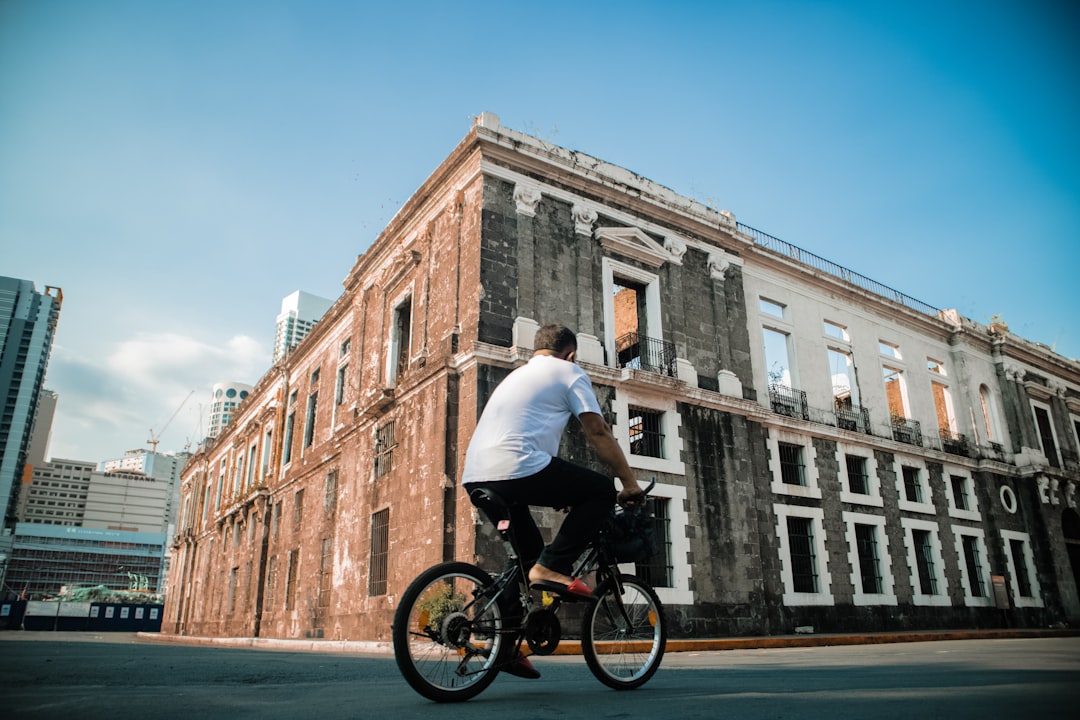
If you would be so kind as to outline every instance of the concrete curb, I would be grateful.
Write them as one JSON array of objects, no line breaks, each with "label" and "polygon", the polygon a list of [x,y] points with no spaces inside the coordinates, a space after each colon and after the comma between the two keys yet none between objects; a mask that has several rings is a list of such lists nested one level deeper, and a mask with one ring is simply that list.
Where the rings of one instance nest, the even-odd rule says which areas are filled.
[{"label": "concrete curb", "polygon": [[[808,634],[773,636],[689,639],[668,639],[665,652],[703,652],[742,649],[763,649],[924,642],[950,640],[1040,638],[1055,637],[1080,637],[1080,629],[971,629],[957,630],[839,634]],[[135,635],[141,640],[163,643],[301,652],[390,655],[393,651],[391,642],[307,639],[192,637],[140,632]],[[554,655],[581,655],[580,641],[562,640]]]}]

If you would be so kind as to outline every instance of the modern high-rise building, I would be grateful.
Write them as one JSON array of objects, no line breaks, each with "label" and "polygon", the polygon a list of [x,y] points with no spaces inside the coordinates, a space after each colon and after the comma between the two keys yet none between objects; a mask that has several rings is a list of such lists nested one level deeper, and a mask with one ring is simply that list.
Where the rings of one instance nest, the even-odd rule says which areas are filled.
[{"label": "modern high-rise building", "polygon": [[0,276],[0,512],[6,529],[14,526],[17,496],[22,478],[27,471],[27,454],[62,301],[61,288],[46,286],[44,292],[38,292],[32,281]]},{"label": "modern high-rise building", "polygon": [[237,382],[221,382],[214,385],[212,390],[211,411],[207,433],[207,437],[211,438],[216,437],[232,418],[233,412],[238,406],[253,390],[253,386]]},{"label": "modern high-rise building", "polygon": [[297,290],[283,299],[280,313],[277,318],[273,362],[277,363],[289,350],[298,345],[310,330],[332,305],[334,301]]}]

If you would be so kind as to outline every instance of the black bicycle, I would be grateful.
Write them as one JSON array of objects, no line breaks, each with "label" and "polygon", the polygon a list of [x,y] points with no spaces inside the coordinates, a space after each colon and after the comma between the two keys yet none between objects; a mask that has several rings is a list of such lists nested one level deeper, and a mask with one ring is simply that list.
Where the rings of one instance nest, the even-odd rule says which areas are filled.
[{"label": "black bicycle", "polygon": [[[396,663],[409,685],[424,697],[437,702],[466,701],[484,690],[523,653],[523,643],[535,655],[550,655],[557,649],[562,635],[558,612],[566,604],[582,609],[581,650],[589,669],[602,683],[618,691],[639,688],[656,673],[663,657],[667,635],[666,620],[655,590],[641,578],[620,572],[618,563],[641,561],[653,552],[649,503],[614,510],[609,522],[575,565],[573,575],[578,578],[595,571],[593,599],[581,599],[545,592],[530,591],[525,567],[518,554],[506,502],[488,489],[472,490],[470,498],[495,526],[506,547],[509,558],[508,567],[494,578],[475,564],[457,561],[445,562],[427,569],[408,586],[396,610],[392,632]],[[646,487],[646,496],[656,481]]]}]

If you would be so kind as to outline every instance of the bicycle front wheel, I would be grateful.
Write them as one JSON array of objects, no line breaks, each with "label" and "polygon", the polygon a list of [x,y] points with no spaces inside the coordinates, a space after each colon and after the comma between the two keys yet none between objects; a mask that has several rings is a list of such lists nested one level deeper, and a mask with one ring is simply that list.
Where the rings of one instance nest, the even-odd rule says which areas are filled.
[{"label": "bicycle front wheel", "polygon": [[[638,577],[621,575],[617,584],[613,578],[598,590],[598,600],[587,610],[582,631],[582,652],[590,670],[602,683],[617,690],[626,690],[640,687],[656,673],[664,654],[667,634],[662,606],[654,590]],[[621,584],[622,594],[617,590]]]},{"label": "bicycle front wheel", "polygon": [[402,596],[394,618],[392,634],[396,662],[404,678],[412,688],[425,697],[436,702],[468,701],[492,683],[514,646],[504,631],[506,613],[500,603],[483,597],[481,591],[492,584],[492,578],[482,569],[464,562],[447,562],[430,568],[415,579]]}]

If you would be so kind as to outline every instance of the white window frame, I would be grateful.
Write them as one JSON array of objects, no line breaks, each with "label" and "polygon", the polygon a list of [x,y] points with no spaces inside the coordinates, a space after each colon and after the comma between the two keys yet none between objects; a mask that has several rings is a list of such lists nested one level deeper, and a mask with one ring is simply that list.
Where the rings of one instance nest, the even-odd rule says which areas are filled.
[{"label": "white window frame", "polygon": [[[663,483],[656,483],[649,496],[668,500],[670,543],[671,541],[672,587],[654,587],[662,604],[670,606],[681,605],[693,605],[696,597],[690,586],[692,575],[692,568],[688,561],[691,548],[685,529],[689,524],[689,517],[686,508],[686,487]],[[623,572],[633,575],[635,566],[632,562],[619,565]]]},{"label": "white window frame", "polygon": [[[779,551],[781,566],[781,578],[784,586],[783,601],[786,606],[827,606],[835,604],[831,588],[831,577],[828,566],[829,558],[826,547],[826,534],[824,526],[824,511],[819,508],[789,505],[776,503],[773,507],[777,522],[776,530],[779,541]],[[787,517],[798,517],[810,519],[813,525],[815,552],[817,564],[816,569],[819,581],[819,591],[815,593],[795,592],[793,588],[793,572],[791,567],[790,546],[787,525]]]},{"label": "white window frame", "polygon": [[1051,406],[1043,402],[1032,399],[1030,402],[1031,408],[1031,416],[1035,431],[1039,438],[1039,444],[1038,451],[1046,457],[1048,464],[1051,459],[1045,455],[1045,444],[1035,411],[1036,408],[1042,409],[1047,414],[1048,422],[1057,458],[1056,457],[1057,464],[1052,466],[1059,468],[1064,468],[1064,462],[1061,450],[1062,446],[1058,438],[1054,420],[1054,415]]},{"label": "white window frame", "polygon": [[987,383],[980,383],[978,390],[981,413],[987,435],[984,439],[986,443],[995,443],[1003,446],[1005,443],[1000,415],[994,394]]},{"label": "white window frame", "polygon": [[616,367],[618,360],[616,349],[614,296],[615,278],[619,277],[645,285],[646,323],[650,338],[663,339],[663,333],[659,276],[608,257],[602,257],[604,332],[604,343],[607,367]]},{"label": "white window frame", "polygon": [[[1028,533],[1005,530],[1001,530],[1000,535],[1003,547],[1013,603],[1017,607],[1044,607],[1041,590],[1041,586],[1038,581],[1037,572],[1029,535]],[[1017,540],[1022,541],[1028,580],[1032,591],[1032,597],[1022,597],[1019,592],[1016,569],[1014,565],[1011,547],[1011,540]]]},{"label": "white window frame", "polygon": [[[816,460],[816,450],[810,437],[801,435],[776,427],[770,427],[766,441],[770,457],[769,462],[772,475],[771,489],[775,494],[817,499],[821,499],[822,495],[819,485],[819,476]],[[783,482],[780,462],[779,445],[781,443],[802,446],[804,451],[805,486],[794,485]]]},{"label": "white window frame", "polygon": [[[647,396],[618,387],[611,405],[617,419],[612,429],[617,441],[623,449],[629,464],[632,468],[648,471],[682,475],[686,474],[685,464],[682,460],[683,442],[679,432],[681,427],[681,419],[675,400],[669,397]],[[652,410],[661,413],[661,426],[664,437],[664,459],[630,453],[629,418],[629,410],[631,406]]]},{"label": "white window frame", "polygon": [[[937,510],[934,506],[932,488],[929,478],[929,473],[926,463],[923,459],[896,454],[894,458],[894,470],[898,499],[898,506],[900,510],[931,515],[935,515]],[[919,471],[919,479],[923,494],[924,502],[915,502],[907,500],[902,466],[916,467]]]},{"label": "white window frame", "polygon": [[[836,458],[839,468],[839,477],[841,484],[840,498],[842,502],[873,507],[883,507],[883,499],[881,495],[880,480],[877,474],[877,462],[876,457],[872,449],[843,443],[837,443]],[[846,460],[847,454],[862,457],[866,460],[867,482],[870,494],[866,495],[851,492]]]},{"label": "white window frame", "polygon": [[[886,521],[883,516],[847,511],[843,511],[842,517],[846,527],[846,537],[849,562],[852,569],[851,580],[854,591],[852,603],[859,606],[884,605],[894,606],[899,604],[895,591],[893,574],[886,530]],[[878,549],[882,587],[882,593],[866,593],[862,592],[861,571],[855,527],[857,524],[875,526],[877,530]]]},{"label": "white window frame", "polygon": [[[943,478],[948,505],[948,513],[950,517],[964,520],[981,521],[981,514],[975,492],[974,479],[969,471],[953,466],[944,465],[943,470]],[[963,477],[966,489],[966,493],[972,508],[965,510],[956,507],[952,484],[952,477]]]},{"label": "white window frame", "polygon": [[[901,518],[901,524],[904,530],[907,561],[910,573],[910,582],[913,594],[913,604],[920,606],[951,606],[951,601],[947,576],[946,577],[938,522],[912,518]],[[934,557],[934,573],[939,593],[934,595],[926,595],[921,592],[913,533],[914,529],[928,531],[931,540]]]},{"label": "white window frame", "polygon": [[408,346],[404,349],[407,365],[412,363],[412,349],[415,341],[414,322],[416,315],[416,309],[414,301],[413,285],[411,284],[398,294],[389,305],[389,333],[387,333],[387,349],[384,367],[385,387],[392,388],[396,386],[398,357],[401,351],[400,343],[401,339],[396,320],[398,312],[406,302],[410,305],[410,312]]},{"label": "white window frame", "polygon": [[[984,529],[961,526],[953,526],[954,540],[954,546],[957,554],[961,580],[966,606],[975,607],[995,607],[994,589],[991,580],[990,562],[985,541]],[[963,537],[975,537],[982,562],[982,575],[981,580],[986,593],[983,597],[977,597],[971,594],[967,563],[963,542]]]}]

